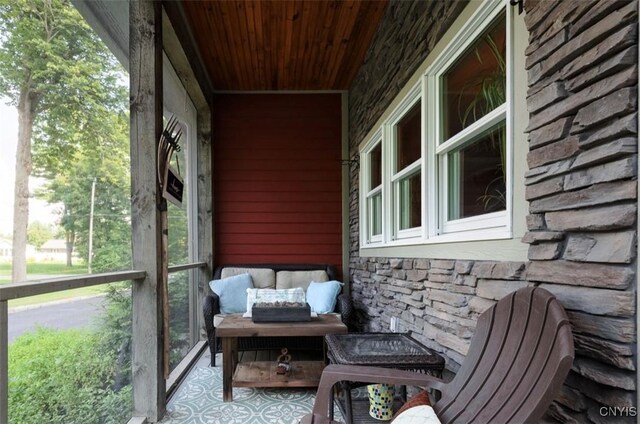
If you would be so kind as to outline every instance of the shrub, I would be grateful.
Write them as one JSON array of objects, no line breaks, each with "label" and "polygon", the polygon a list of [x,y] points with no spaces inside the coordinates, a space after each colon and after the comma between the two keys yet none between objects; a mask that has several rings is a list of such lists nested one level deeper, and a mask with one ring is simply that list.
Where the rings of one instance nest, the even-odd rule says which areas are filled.
[{"label": "shrub", "polygon": [[99,350],[97,337],[87,330],[54,330],[39,328],[35,331],[24,334],[9,346],[9,417],[11,422],[22,423],[107,423],[125,422],[130,416],[131,406],[130,388],[115,393],[112,388],[115,357],[115,352]]}]

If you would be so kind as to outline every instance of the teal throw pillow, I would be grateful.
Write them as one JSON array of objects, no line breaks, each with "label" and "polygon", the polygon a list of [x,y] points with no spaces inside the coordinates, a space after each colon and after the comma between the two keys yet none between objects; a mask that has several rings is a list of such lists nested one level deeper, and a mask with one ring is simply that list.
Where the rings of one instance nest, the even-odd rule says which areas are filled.
[{"label": "teal throw pillow", "polygon": [[320,282],[311,282],[308,287],[306,295],[307,301],[311,307],[311,311],[320,314],[330,313],[334,311],[338,294],[340,293],[342,286],[341,282],[333,280],[334,281]]},{"label": "teal throw pillow", "polygon": [[247,289],[253,288],[253,282],[250,274],[246,273],[218,280],[213,280],[209,283],[211,290],[219,296],[220,302],[220,312],[224,314],[237,313],[242,313],[246,312],[247,298]]}]

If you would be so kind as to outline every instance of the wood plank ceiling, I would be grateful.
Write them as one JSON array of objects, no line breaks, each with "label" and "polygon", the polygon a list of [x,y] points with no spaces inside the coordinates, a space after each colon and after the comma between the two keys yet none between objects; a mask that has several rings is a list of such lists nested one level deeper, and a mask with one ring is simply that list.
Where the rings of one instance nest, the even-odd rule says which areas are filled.
[{"label": "wood plank ceiling", "polygon": [[207,1],[198,0],[181,2],[207,69],[216,90],[224,91],[275,90],[347,90],[362,63],[388,2],[387,0],[373,1],[248,0],[244,1]]}]

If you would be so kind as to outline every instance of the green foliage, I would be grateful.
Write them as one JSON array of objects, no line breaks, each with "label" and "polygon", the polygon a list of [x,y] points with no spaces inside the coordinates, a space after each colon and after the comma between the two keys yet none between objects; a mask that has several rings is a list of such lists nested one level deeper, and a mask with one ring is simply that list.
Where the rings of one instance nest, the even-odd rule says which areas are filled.
[{"label": "green foliage", "polygon": [[[483,63],[483,59],[480,49],[482,45],[486,46],[496,64],[494,71],[487,75],[481,74],[477,77],[471,79],[466,83],[458,97],[458,110],[459,118],[463,128],[495,109],[506,102],[506,66],[504,46],[499,46],[491,35],[487,33],[482,38],[482,43],[473,50],[479,65]],[[506,208],[506,192],[505,183],[506,161],[506,126],[502,126],[497,130],[488,132],[491,149],[498,149],[500,156],[500,164],[496,171],[496,176],[485,188],[484,194],[478,198],[487,212],[499,210]],[[470,102],[465,100],[468,92],[476,92]]]},{"label": "green foliage", "polygon": [[[0,94],[9,98],[11,104],[16,105],[20,116],[27,118],[21,126],[19,145],[33,152],[33,174],[51,179],[58,179],[59,184],[74,177],[81,178],[75,186],[81,186],[85,178],[102,177],[111,159],[123,159],[119,154],[111,155],[110,147],[125,140],[128,146],[128,131],[123,133],[120,121],[129,121],[125,114],[128,106],[127,91],[123,70],[110,52],[68,0],[0,0]],[[64,203],[65,212],[61,221],[67,242],[73,244],[76,238],[76,231],[88,231],[88,215],[83,209],[90,205],[86,200],[83,207],[72,201],[78,199],[77,195],[69,195],[71,203],[66,203],[67,197],[58,183],[58,192],[41,197],[55,199]],[[95,258],[101,270],[127,267],[128,262],[122,251],[116,252],[110,250],[104,252],[104,258]],[[75,169],[83,158],[104,162],[102,170],[91,164]],[[32,165],[29,159],[24,161],[27,174],[31,173]],[[119,211],[123,209],[109,200],[111,207]],[[14,251],[21,251],[25,246],[14,246]],[[19,216],[27,215],[27,210],[19,210]],[[113,231],[115,228],[104,228],[103,233]],[[122,173],[121,168],[114,168],[112,172]],[[120,184],[121,190],[126,191],[128,186]],[[27,184],[24,178],[15,184]],[[126,172],[118,176],[128,179]],[[116,240],[123,241],[118,232]],[[28,138],[33,129],[33,140]]]},{"label": "green foliage", "polygon": [[131,393],[129,388],[115,393],[112,389],[114,366],[114,352],[98,349],[98,339],[88,331],[72,330],[59,331],[40,328],[33,332],[26,333],[9,346],[9,418],[11,422],[22,423],[114,423],[126,421],[130,417],[131,403]]},{"label": "green foliage", "polygon": [[53,229],[48,225],[38,221],[29,224],[27,233],[27,237],[28,243],[34,246],[39,249],[45,242],[53,238],[54,234]]},{"label": "green foliage", "polygon": [[73,162],[73,166],[59,173],[45,185],[44,189],[37,192],[36,195],[52,203],[63,203],[64,209],[61,224],[75,241],[76,250],[80,257],[88,260],[89,240],[89,229],[91,198],[91,187],[95,177],[96,183],[94,211],[93,258],[92,272],[103,272],[126,269],[131,267],[130,176],[128,117],[125,114],[110,115],[109,124],[102,131],[95,134],[95,144],[81,146],[69,160]]},{"label": "green foliage", "polygon": [[117,83],[123,70],[104,45],[68,0],[0,0],[0,34],[2,34],[0,50],[0,93],[8,97],[11,103],[19,107],[21,96],[29,96],[33,101],[35,138],[34,143],[34,161],[38,175],[53,175],[71,164],[67,161],[83,143],[92,142],[95,129],[103,125],[102,117],[107,112],[123,112],[128,104],[120,100],[126,97],[126,89]]},{"label": "green foliage", "polygon": [[[110,285],[106,296],[107,300],[104,314],[101,317],[99,334],[101,351],[117,352],[115,375],[115,387],[120,387],[130,383],[132,322],[132,301],[128,283]],[[170,362],[172,369],[183,358],[191,347],[189,340],[189,283],[188,272],[180,272],[169,275],[170,341]]]}]

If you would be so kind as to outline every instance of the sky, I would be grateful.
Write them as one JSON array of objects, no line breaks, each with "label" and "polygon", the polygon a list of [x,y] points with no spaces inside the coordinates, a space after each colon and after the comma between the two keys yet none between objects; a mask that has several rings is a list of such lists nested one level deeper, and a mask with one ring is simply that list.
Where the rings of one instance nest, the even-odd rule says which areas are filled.
[{"label": "sky", "polygon": [[[6,99],[0,97],[0,180],[2,184],[0,207],[0,236],[11,236],[13,229],[13,205],[15,174],[15,165],[18,131],[18,116],[17,109],[13,106],[8,106]],[[41,199],[30,198],[29,205],[29,222],[38,221],[54,225],[59,219],[56,210],[60,210],[58,205],[50,205]],[[29,187],[32,193],[34,188],[42,184],[42,179],[30,177]]]}]

